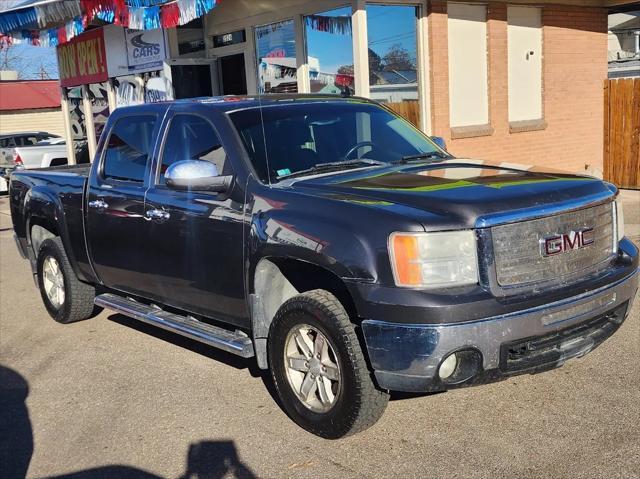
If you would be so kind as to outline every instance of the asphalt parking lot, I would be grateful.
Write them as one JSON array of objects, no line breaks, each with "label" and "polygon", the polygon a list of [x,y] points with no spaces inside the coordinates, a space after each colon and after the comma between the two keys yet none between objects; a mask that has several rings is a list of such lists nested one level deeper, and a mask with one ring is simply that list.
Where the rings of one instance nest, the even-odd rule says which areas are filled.
[{"label": "asphalt parking lot", "polygon": [[[33,477],[111,478],[332,477],[540,477],[621,478],[640,477],[640,299],[626,322],[613,337],[586,357],[571,361],[562,368],[536,376],[520,376],[500,383],[428,396],[395,396],[380,422],[360,435],[337,441],[323,440],[301,430],[281,411],[252,361],[245,361],[106,311],[89,321],[63,326],[49,319],[32,280],[28,264],[19,257],[13,241],[7,197],[0,198],[0,454],[9,460],[0,464],[0,477]],[[640,242],[640,192],[625,191],[627,235]]]}]

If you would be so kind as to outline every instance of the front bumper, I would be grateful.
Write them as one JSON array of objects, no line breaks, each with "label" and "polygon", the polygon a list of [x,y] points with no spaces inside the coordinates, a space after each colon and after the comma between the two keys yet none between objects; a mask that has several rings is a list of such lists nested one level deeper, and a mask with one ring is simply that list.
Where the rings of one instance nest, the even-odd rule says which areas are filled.
[{"label": "front bumper", "polygon": [[[442,390],[502,379],[516,374],[533,373],[561,366],[568,359],[581,356],[591,351],[616,331],[628,314],[638,287],[639,268],[630,275],[606,286],[555,302],[524,310],[464,323],[442,324],[410,324],[371,320],[362,320],[362,329],[372,367],[380,387],[390,390],[417,392]],[[477,362],[474,374],[459,381],[444,382],[439,378],[438,369],[443,360],[454,351],[464,351],[462,357]]]}]

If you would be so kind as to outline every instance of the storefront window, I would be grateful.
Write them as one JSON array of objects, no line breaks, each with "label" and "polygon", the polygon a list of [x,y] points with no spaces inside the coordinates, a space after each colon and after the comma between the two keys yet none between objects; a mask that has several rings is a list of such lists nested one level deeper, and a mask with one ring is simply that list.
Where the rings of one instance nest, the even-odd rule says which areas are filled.
[{"label": "storefront window", "polygon": [[418,101],[417,46],[416,26],[417,20],[417,6],[381,5],[369,4],[366,6],[368,37],[370,98],[387,103],[389,107],[395,109],[417,125],[419,112]]},{"label": "storefront window", "polygon": [[354,93],[354,73],[352,43],[351,7],[343,7],[337,9],[305,17],[305,27],[311,92],[316,93],[340,94],[346,91]]},{"label": "storefront window", "polygon": [[255,31],[258,67],[258,84],[260,93],[294,93],[298,92],[297,83],[297,72],[295,34],[294,24],[293,20],[286,20],[277,23],[256,27]]},{"label": "storefront window", "polygon": [[89,95],[91,102],[96,141],[100,138],[109,115],[109,108],[107,94],[107,89],[108,87],[106,82],[94,84],[89,85]]}]

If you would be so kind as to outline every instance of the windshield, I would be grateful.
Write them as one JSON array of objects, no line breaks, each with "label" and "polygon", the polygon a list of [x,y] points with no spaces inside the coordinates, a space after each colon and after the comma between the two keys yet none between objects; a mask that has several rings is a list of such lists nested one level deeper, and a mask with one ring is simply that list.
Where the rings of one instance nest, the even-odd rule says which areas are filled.
[{"label": "windshield", "polygon": [[300,171],[312,169],[318,165],[329,163],[344,162],[344,167],[367,166],[364,162],[360,165],[353,160],[371,160],[388,164],[395,163],[405,157],[442,151],[427,137],[402,118],[375,104],[355,100],[351,101],[310,101],[299,103],[263,105],[262,109],[252,108],[228,113],[239,133],[254,167],[262,181],[272,183]]}]

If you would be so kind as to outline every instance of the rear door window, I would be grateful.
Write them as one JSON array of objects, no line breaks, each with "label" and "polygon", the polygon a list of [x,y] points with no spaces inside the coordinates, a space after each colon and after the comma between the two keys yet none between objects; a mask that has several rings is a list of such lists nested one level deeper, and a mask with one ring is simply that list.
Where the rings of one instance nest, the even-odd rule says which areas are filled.
[{"label": "rear door window", "polygon": [[153,136],[156,120],[156,115],[140,115],[120,118],[110,131],[103,162],[102,176],[106,179],[143,183],[152,148]]}]

